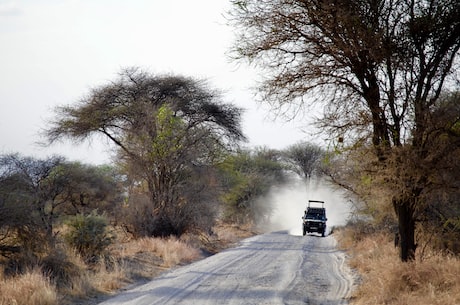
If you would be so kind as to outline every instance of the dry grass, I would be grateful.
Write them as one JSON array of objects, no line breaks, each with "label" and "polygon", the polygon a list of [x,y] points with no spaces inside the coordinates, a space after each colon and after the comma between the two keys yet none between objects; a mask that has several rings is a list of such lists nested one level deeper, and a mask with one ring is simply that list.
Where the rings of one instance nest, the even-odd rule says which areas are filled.
[{"label": "dry grass", "polygon": [[[255,234],[248,229],[225,225],[220,225],[213,236],[190,235],[184,236],[180,239],[174,237],[166,238],[143,238],[135,240],[125,236],[124,240],[120,240],[109,248],[108,256],[96,263],[88,266],[80,255],[74,251],[65,248],[61,248],[48,256],[43,262],[46,269],[38,268],[14,277],[4,278],[0,264],[0,305],[58,305],[92,305],[101,302],[101,297],[106,296],[130,283],[152,278],[167,269],[175,266],[190,263],[203,257],[201,249],[206,248],[209,253],[217,252],[245,237]],[[51,270],[45,272],[49,277],[45,276],[43,270]]]},{"label": "dry grass", "polygon": [[222,223],[214,229],[217,236],[217,239],[222,241],[227,244],[232,244],[237,242],[242,239],[250,237],[259,233],[254,231],[253,227],[249,224],[245,225],[226,224]]},{"label": "dry grass", "polygon": [[99,291],[105,292],[109,292],[120,289],[122,287],[128,282],[130,281],[128,269],[124,262],[114,262],[106,263],[105,261],[101,261],[96,267],[90,279],[92,286]]},{"label": "dry grass", "polygon": [[379,233],[364,237],[355,243],[347,237],[351,233],[341,230],[339,237],[341,244],[348,249],[351,255],[350,265],[358,271],[362,278],[362,283],[355,292],[351,305],[370,305],[374,304],[401,305],[413,304],[422,305],[460,305],[460,258],[436,252],[425,252],[423,260],[418,257],[416,261],[409,263],[401,263],[398,257],[398,252],[389,236]]},{"label": "dry grass", "polygon": [[132,257],[139,253],[150,253],[155,255],[162,259],[162,267],[166,267],[168,268],[179,264],[188,263],[198,259],[201,257],[199,250],[180,240],[174,237],[166,238],[161,238],[145,237],[125,243],[119,247],[117,252],[119,256],[124,258],[128,257]]},{"label": "dry grass", "polygon": [[58,294],[55,286],[51,284],[49,279],[43,275],[42,271],[38,268],[35,268],[24,273],[24,274],[11,278],[5,278],[0,274],[0,305],[55,305],[59,304]]}]

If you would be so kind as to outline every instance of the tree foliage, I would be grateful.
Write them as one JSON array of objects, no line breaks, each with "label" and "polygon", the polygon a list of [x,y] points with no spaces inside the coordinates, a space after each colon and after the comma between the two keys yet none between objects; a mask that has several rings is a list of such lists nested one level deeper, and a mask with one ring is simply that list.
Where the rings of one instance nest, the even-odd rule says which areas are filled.
[{"label": "tree foliage", "polygon": [[325,152],[320,147],[313,144],[304,142],[299,142],[301,143],[294,144],[288,147],[283,153],[284,160],[288,165],[290,169],[301,177],[307,179],[311,178],[315,174],[321,174],[321,163],[322,159],[325,155]]},{"label": "tree foliage", "polygon": [[[235,0],[230,19],[239,30],[234,50],[235,57],[249,60],[263,69],[265,77],[260,87],[263,99],[276,107],[293,110],[297,114],[299,106],[311,106],[312,100],[323,104],[325,111],[320,126],[333,135],[348,139],[361,143],[371,143],[382,166],[388,165],[387,158],[399,152],[399,147],[406,145],[419,162],[429,162],[427,150],[430,140],[433,113],[439,106],[441,93],[448,87],[456,86],[455,82],[460,44],[460,2],[453,0],[438,1],[430,0],[407,1],[403,0],[358,0],[354,1],[336,0],[309,0],[305,1],[289,0]],[[425,172],[419,177],[409,177],[391,201],[399,218],[402,249],[401,260],[413,260],[416,247],[414,238],[415,226],[415,206],[419,205],[429,172]]]},{"label": "tree foliage", "polygon": [[224,220],[239,223],[257,223],[269,218],[273,209],[266,197],[273,186],[280,185],[286,181],[286,174],[284,166],[280,162],[279,152],[264,148],[252,151],[243,151],[230,155],[219,165],[224,190],[223,197],[224,208],[223,213]]},{"label": "tree foliage", "polygon": [[387,1],[383,0],[349,1],[337,0],[319,1],[273,0],[257,1],[234,1],[234,8],[230,15],[231,22],[240,30],[234,49],[234,57],[249,60],[264,70],[265,79],[260,87],[264,99],[276,107],[289,106],[297,114],[299,106],[307,104],[314,100],[325,104],[326,110],[323,125],[339,135],[352,131],[352,135],[367,137],[368,131],[372,131],[372,141],[375,146],[400,145],[404,139],[404,133],[414,127],[423,128],[417,122],[436,101],[452,70],[459,47],[460,11],[458,1]]},{"label": "tree foliage", "polygon": [[42,251],[44,247],[54,244],[55,235],[54,228],[64,215],[73,215],[79,212],[88,212],[96,208],[104,208],[115,204],[119,198],[119,192],[118,183],[112,175],[93,166],[84,166],[78,163],[67,162],[62,157],[50,157],[43,160],[14,154],[0,156],[0,242],[5,250],[21,247],[36,252]]},{"label": "tree foliage", "polygon": [[136,69],[127,69],[122,72],[116,81],[93,90],[76,105],[57,107],[57,119],[52,123],[46,134],[50,142],[65,138],[82,141],[96,133],[105,137],[118,147],[118,157],[133,183],[143,185],[139,188],[149,193],[150,206],[147,216],[157,220],[161,228],[150,233],[161,231],[166,235],[179,233],[188,227],[193,228],[194,224],[176,223],[177,212],[184,211],[184,206],[192,206],[197,203],[186,189],[186,184],[196,178],[200,171],[219,159],[222,152],[232,147],[239,141],[244,139],[240,126],[241,110],[233,105],[222,103],[217,91],[208,88],[204,82],[180,76],[155,76]]}]

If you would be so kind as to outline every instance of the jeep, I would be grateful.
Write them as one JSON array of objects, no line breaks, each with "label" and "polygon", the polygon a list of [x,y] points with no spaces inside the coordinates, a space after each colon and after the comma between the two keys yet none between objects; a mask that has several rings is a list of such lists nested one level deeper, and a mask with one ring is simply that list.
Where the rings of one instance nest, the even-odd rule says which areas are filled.
[{"label": "jeep", "polygon": [[[324,207],[324,201],[310,200],[309,199],[307,207],[302,218],[303,222],[303,237],[308,233],[315,232],[320,233],[323,238],[326,232],[326,222],[327,220],[326,215],[326,211]],[[311,206],[312,203],[317,204],[321,204],[321,207],[315,207]]]}]

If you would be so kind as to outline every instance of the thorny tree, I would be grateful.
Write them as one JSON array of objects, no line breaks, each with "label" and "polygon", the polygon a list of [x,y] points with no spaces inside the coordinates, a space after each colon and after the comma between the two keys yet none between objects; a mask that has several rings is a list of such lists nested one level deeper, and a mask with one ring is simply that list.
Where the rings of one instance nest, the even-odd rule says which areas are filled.
[{"label": "thorny tree", "polygon": [[244,138],[240,126],[241,110],[229,104],[221,103],[219,93],[208,88],[204,82],[180,76],[154,76],[136,69],[127,69],[121,73],[120,78],[109,84],[93,90],[76,105],[57,108],[57,118],[47,132],[47,136],[50,142],[66,137],[76,140],[83,140],[95,134],[103,135],[117,146],[120,158],[127,166],[131,174],[136,176],[135,180],[145,182],[151,202],[150,216],[166,224],[172,232],[163,234],[181,234],[172,228],[171,214],[185,211],[187,206],[192,204],[185,194],[184,185],[186,181],[202,168],[214,162],[221,152]]},{"label": "thorny tree", "polygon": [[[379,160],[383,165],[394,148],[408,144],[421,161],[426,158],[426,145],[430,114],[436,106],[442,91],[456,85],[453,81],[459,64],[457,57],[460,45],[460,3],[456,0],[301,0],[234,0],[230,20],[239,30],[233,53],[237,59],[248,59],[263,70],[265,77],[260,87],[263,99],[282,111],[298,113],[299,107],[310,106],[316,101],[324,107],[324,116],[321,127],[337,136],[365,141],[369,137]],[[425,174],[413,179],[404,179],[408,182],[394,198],[393,203],[398,218],[401,238],[401,260],[413,260],[416,247],[414,237],[416,208],[418,197],[422,192],[427,178]]]}]

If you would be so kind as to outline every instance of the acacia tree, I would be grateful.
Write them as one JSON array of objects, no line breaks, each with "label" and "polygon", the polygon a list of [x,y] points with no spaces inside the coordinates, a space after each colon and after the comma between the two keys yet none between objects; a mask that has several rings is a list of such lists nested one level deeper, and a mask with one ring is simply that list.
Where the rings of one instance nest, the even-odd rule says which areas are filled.
[{"label": "acacia tree", "polygon": [[324,151],[320,147],[313,144],[304,142],[301,142],[296,144],[289,146],[286,150],[282,152],[285,160],[284,161],[288,164],[290,169],[303,178],[308,179],[314,174],[319,172],[320,165],[319,163],[324,155]]},{"label": "acacia tree", "polygon": [[[455,0],[419,0],[415,1],[395,0],[234,0],[230,18],[234,25],[240,29],[234,50],[236,59],[248,59],[263,70],[265,77],[260,87],[262,99],[281,109],[298,111],[298,107],[311,105],[315,102],[322,103],[325,110],[321,126],[337,136],[364,141],[369,138],[382,165],[396,146],[409,145],[420,161],[426,159],[427,134],[430,114],[437,103],[443,89],[455,83],[450,81],[458,65],[457,57],[460,46],[460,3]],[[405,261],[414,258],[416,244],[414,239],[416,210],[420,195],[426,185],[428,173],[404,179],[406,183],[394,197],[393,204],[398,217],[401,240],[401,259]]]},{"label": "acacia tree", "polygon": [[[60,107],[56,109],[57,119],[52,123],[46,134],[50,143],[66,137],[75,140],[84,140],[95,134],[101,134],[116,145],[119,159],[125,165],[132,181],[145,183],[150,202],[149,217],[171,226],[175,226],[171,214],[184,210],[185,206],[192,204],[183,187],[201,168],[212,164],[222,151],[230,148],[244,138],[240,126],[241,110],[233,105],[221,103],[219,93],[208,88],[204,82],[180,76],[157,76],[135,69],[125,69],[116,81],[93,90],[76,105]],[[171,229],[172,233],[180,234],[183,230],[175,230]]]}]

